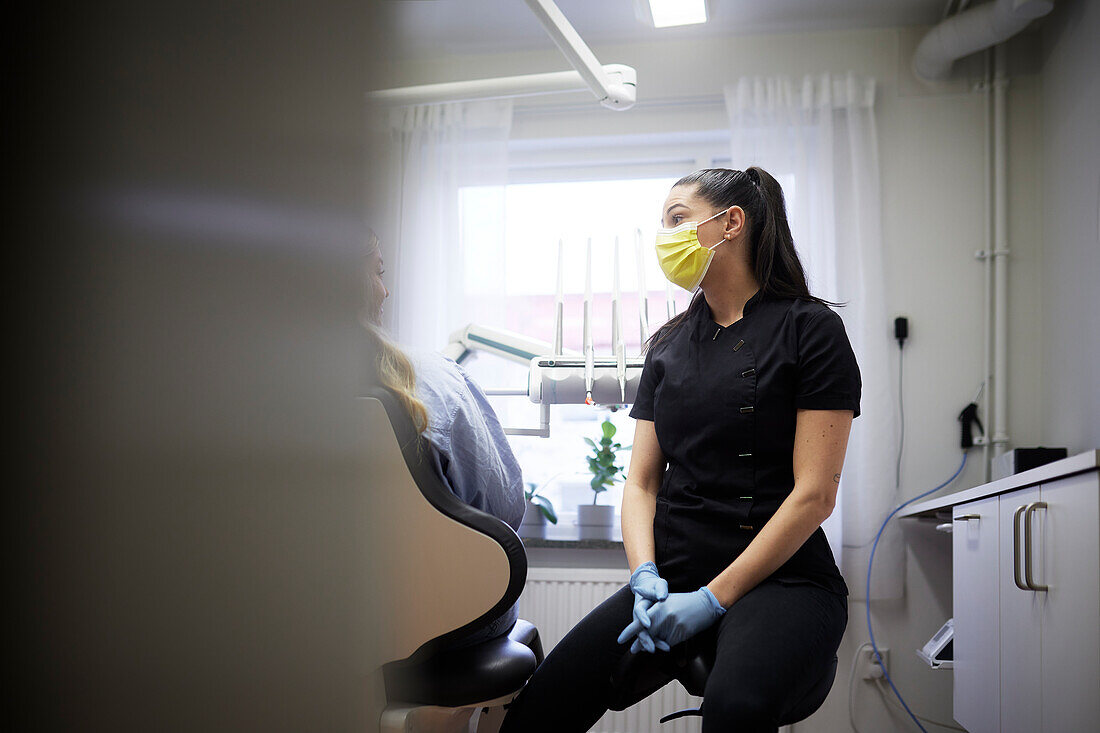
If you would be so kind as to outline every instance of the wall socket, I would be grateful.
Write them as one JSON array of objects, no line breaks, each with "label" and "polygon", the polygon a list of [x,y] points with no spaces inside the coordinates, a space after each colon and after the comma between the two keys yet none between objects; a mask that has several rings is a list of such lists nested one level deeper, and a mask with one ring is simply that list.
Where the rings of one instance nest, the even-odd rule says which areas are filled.
[{"label": "wall socket", "polygon": [[874,660],[874,650],[869,647],[864,647],[859,652],[856,671],[860,679],[871,681],[883,677],[883,667],[888,671],[889,665],[889,649],[880,647],[878,652],[881,658],[882,668]]}]

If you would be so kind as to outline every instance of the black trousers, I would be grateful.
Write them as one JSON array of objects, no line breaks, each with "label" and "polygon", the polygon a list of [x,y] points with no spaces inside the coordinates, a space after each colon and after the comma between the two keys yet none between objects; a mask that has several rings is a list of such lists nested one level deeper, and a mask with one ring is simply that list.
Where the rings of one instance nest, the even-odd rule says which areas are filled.
[{"label": "black trousers", "polygon": [[[768,578],[730,607],[715,627],[704,633],[716,643],[715,663],[706,685],[703,706],[703,733],[752,733],[777,731],[780,715],[803,698],[829,667],[841,641],[847,621],[847,598],[808,583],[791,583]],[[619,645],[616,638],[631,620],[633,593],[624,586],[580,621],[549,654],[507,713],[500,733],[579,733],[590,729],[621,694],[611,688],[611,674],[630,645]],[[652,689],[642,690],[628,704],[636,703],[672,680],[663,677]]]}]

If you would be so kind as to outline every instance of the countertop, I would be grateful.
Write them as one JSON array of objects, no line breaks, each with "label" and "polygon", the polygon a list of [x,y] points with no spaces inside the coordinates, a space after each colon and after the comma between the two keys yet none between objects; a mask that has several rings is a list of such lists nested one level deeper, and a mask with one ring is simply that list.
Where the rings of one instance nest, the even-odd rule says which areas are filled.
[{"label": "countertop", "polygon": [[1096,469],[1100,466],[1100,449],[1095,449],[1063,459],[1026,471],[969,489],[948,494],[914,505],[898,515],[902,518],[937,518],[937,512],[947,512],[956,505],[1023,488]]}]

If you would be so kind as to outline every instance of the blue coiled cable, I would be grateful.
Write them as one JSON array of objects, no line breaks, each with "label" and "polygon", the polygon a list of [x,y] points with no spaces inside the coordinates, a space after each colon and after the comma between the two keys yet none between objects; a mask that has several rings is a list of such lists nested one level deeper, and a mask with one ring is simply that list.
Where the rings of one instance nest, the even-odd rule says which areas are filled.
[{"label": "blue coiled cable", "polygon": [[889,685],[909,716],[923,733],[928,733],[913,713],[894,684],[885,666],[881,665],[881,657],[874,638],[871,617],[871,576],[875,551],[882,534],[891,519],[905,507],[914,502],[930,495],[942,489],[952,483],[960,474],[966,465],[967,455],[964,450],[961,464],[952,476],[942,484],[903,503],[893,510],[883,522],[874,540],[869,558],[866,585],[866,621],[871,644],[876,660],[879,664]]}]

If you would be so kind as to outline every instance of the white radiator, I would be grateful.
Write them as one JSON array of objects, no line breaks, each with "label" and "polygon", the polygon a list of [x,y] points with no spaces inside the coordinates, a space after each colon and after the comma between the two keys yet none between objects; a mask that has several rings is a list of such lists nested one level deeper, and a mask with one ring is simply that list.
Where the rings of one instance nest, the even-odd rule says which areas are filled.
[{"label": "white radiator", "polygon": [[[531,567],[528,572],[527,584],[519,602],[519,616],[532,622],[538,629],[547,654],[581,618],[629,581],[628,570],[604,569],[549,568]],[[684,718],[662,725],[658,722],[661,716],[681,709],[698,707],[701,699],[689,696],[679,682],[672,682],[654,695],[623,712],[608,712],[592,730],[596,733],[694,733],[701,730],[701,719],[697,717]],[[562,705],[569,705],[568,699],[562,699]]]}]

